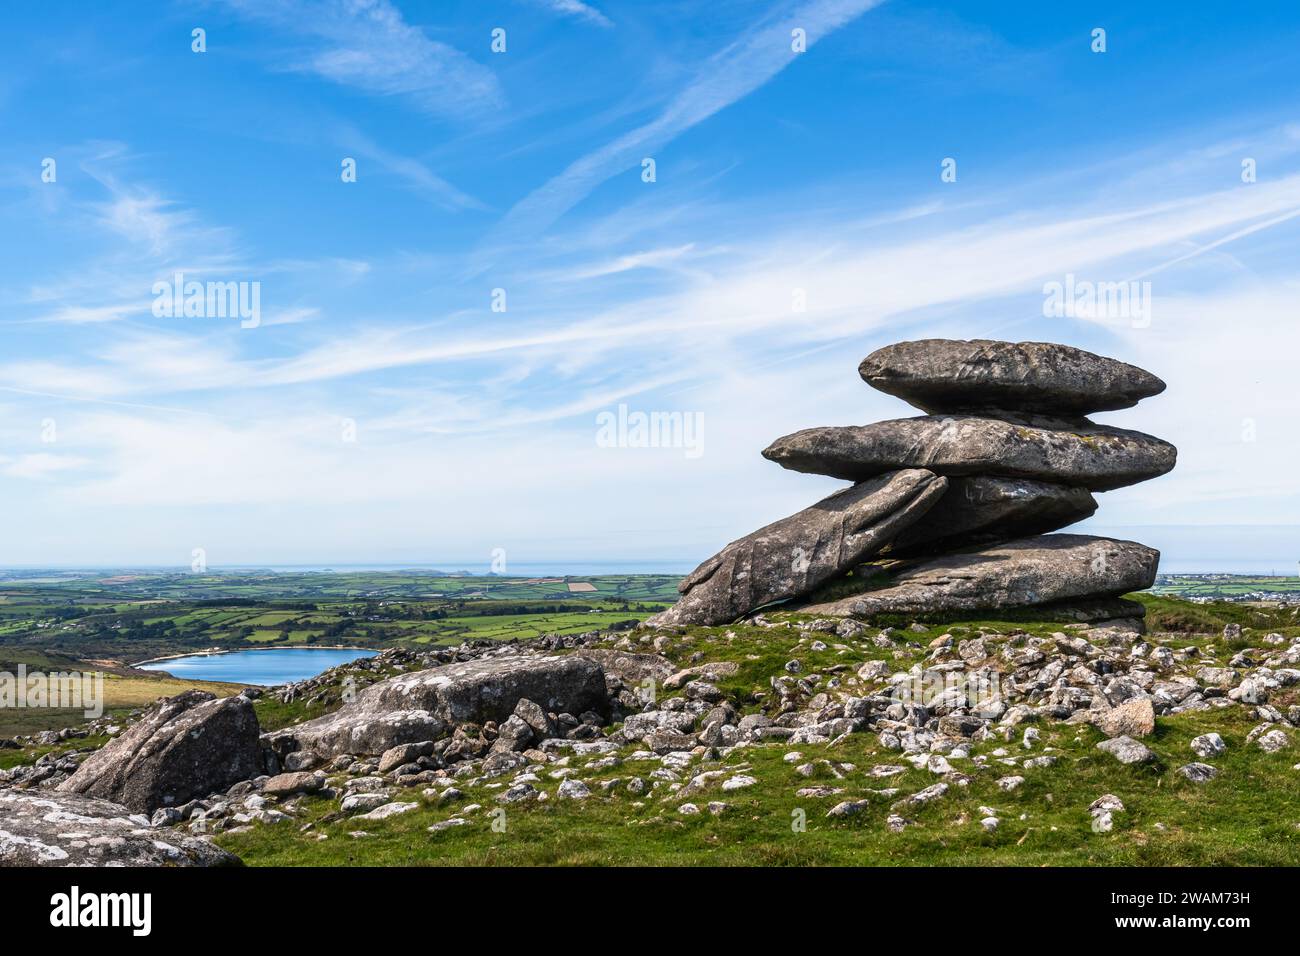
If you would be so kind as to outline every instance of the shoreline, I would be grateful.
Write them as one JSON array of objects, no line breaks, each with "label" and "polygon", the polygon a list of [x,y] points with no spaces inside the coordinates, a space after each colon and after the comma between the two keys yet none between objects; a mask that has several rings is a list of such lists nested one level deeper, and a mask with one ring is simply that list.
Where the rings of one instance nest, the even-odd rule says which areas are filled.
[{"label": "shoreline", "polygon": [[138,669],[148,664],[201,656],[218,656],[249,651],[292,650],[351,650],[372,652],[377,655],[382,649],[344,645],[294,645],[288,646],[236,648],[214,648],[206,650],[198,650],[166,655],[125,665],[133,669]]}]

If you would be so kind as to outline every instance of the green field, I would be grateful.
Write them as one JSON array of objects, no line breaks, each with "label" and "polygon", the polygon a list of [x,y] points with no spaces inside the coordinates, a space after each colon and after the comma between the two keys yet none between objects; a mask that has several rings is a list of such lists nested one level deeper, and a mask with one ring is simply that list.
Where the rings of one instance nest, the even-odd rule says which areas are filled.
[{"label": "green field", "polygon": [[474,639],[503,640],[532,638],[547,634],[574,634],[638,621],[675,600],[677,578],[660,575],[574,576],[542,579],[451,575],[414,572],[273,574],[253,572],[195,574],[127,572],[41,576],[39,583],[12,571],[0,577],[0,659],[23,650],[49,651],[70,659],[101,658],[127,663],[170,654],[213,647],[321,644],[345,644],[367,647],[452,644]]},{"label": "green field", "polygon": [[1153,593],[1183,597],[1192,600],[1211,600],[1300,601],[1300,577],[1278,576],[1255,576],[1216,574],[1194,575],[1160,575],[1152,589]]}]

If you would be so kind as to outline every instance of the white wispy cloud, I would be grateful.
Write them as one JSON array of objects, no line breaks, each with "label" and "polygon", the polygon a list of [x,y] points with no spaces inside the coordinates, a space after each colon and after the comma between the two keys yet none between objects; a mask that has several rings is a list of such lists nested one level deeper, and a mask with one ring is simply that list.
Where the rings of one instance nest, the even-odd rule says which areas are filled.
[{"label": "white wispy cloud", "polygon": [[[487,208],[483,203],[453,185],[420,161],[385,150],[354,127],[344,126],[338,132],[338,141],[342,147],[371,162],[401,180],[416,194],[442,208],[457,210],[465,209],[482,210]],[[359,168],[358,176],[369,176],[367,171]]]},{"label": "white wispy cloud", "polygon": [[884,1],[880,0],[813,0],[789,11],[768,17],[707,60],[655,119],[584,155],[517,204],[504,219],[494,235],[498,243],[520,242],[543,230],[587,196],[598,184],[640,163],[646,157],[692,127],[761,87],[802,54],[794,52],[791,31],[797,27],[806,31],[808,46]]},{"label": "white wispy cloud", "polygon": [[0,456],[0,476],[30,480],[41,480],[66,471],[80,469],[89,464],[88,459],[73,456],[48,453],[32,453],[13,457]]},{"label": "white wispy cloud", "polygon": [[309,73],[369,94],[406,98],[428,114],[455,117],[471,116],[500,107],[504,98],[499,82],[491,70],[452,46],[429,38],[421,29],[406,22],[400,10],[386,0],[224,0],[240,15],[272,26],[291,37],[311,38],[277,66],[288,71]]},{"label": "white wispy cloud", "polygon": [[549,9],[558,14],[583,20],[603,27],[610,28],[614,26],[613,22],[603,13],[589,4],[576,0],[531,0],[536,5]]}]

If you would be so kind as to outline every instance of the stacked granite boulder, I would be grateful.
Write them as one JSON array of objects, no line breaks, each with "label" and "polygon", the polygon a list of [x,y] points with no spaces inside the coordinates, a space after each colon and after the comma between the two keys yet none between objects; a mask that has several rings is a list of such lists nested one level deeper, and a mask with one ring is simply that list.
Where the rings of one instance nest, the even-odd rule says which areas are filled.
[{"label": "stacked granite boulder", "polygon": [[[1148,435],[1093,423],[1087,414],[1130,407],[1165,390],[1162,380],[1132,365],[1058,344],[936,340],[898,343],[870,354],[858,368],[865,382],[922,410],[925,415],[860,426],[811,428],[779,438],[762,455],[788,469],[852,480],[854,485],[728,545],[681,582],[679,603],[648,621],[653,625],[729,623],[757,609],[781,602],[821,615],[852,616],[986,611],[1040,606],[1077,621],[1142,616],[1142,606],[1118,596],[1152,586],[1159,552],[1134,542],[1052,532],[1084,519],[1098,508],[1093,493],[1130,485],[1170,472],[1177,458],[1174,446]],[[836,593],[836,599],[809,604],[808,596],[819,590]]]}]

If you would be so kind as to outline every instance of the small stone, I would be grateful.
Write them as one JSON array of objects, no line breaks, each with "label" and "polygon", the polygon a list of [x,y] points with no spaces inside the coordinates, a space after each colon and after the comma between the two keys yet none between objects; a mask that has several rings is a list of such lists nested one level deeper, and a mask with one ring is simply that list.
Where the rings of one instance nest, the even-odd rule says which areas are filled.
[{"label": "small stone", "polygon": [[1217,768],[1207,764],[1197,762],[1193,762],[1178,768],[1177,772],[1194,783],[1202,783],[1214,778],[1218,772]]},{"label": "small stone", "polygon": [[724,781],[721,787],[722,791],[733,791],[750,787],[755,785],[759,782],[754,777],[742,774],[739,774]]},{"label": "small stone", "polygon": [[1120,798],[1112,794],[1104,794],[1092,803],[1087,810],[1092,813],[1096,813],[1106,811],[1117,812],[1121,812],[1125,811],[1125,807]]},{"label": "small stone", "polygon": [[1120,762],[1125,765],[1148,762],[1155,758],[1155,754],[1144,745],[1128,736],[1120,736],[1097,744],[1097,748],[1111,755]]},{"label": "small stone", "polygon": [[993,832],[998,828],[1000,821],[995,817],[989,816],[981,819],[980,823],[984,830],[988,832]]},{"label": "small stone", "polygon": [[1261,735],[1256,742],[1258,747],[1265,752],[1274,753],[1290,745],[1290,739],[1286,733],[1279,729],[1273,729]]},{"label": "small stone", "polygon": [[419,804],[413,803],[394,802],[385,804],[367,813],[362,814],[355,819],[373,820],[377,821],[409,812],[418,808]]},{"label": "small stone", "polygon": [[351,794],[343,798],[339,808],[345,813],[372,811],[389,803],[387,794],[375,793],[373,794]]},{"label": "small stone", "polygon": [[582,781],[575,779],[565,779],[560,785],[557,791],[557,797],[564,799],[581,800],[585,799],[591,795],[589,787]]},{"label": "small stone", "polygon": [[1025,777],[1016,775],[1008,775],[997,780],[997,786],[1005,792],[1010,792],[1016,789],[1025,782]]},{"label": "small stone", "polygon": [[691,803],[684,803],[678,807],[679,814],[686,815],[698,815],[701,811],[698,805]]},{"label": "small stone", "polygon": [[857,801],[844,801],[834,806],[827,812],[826,816],[832,818],[841,818],[856,815],[869,807],[869,800],[859,800]]},{"label": "small stone", "polygon": [[540,792],[528,782],[521,782],[513,785],[503,793],[496,798],[498,802],[507,803],[513,803],[536,799]]},{"label": "small stone", "polygon": [[461,826],[468,825],[469,821],[463,818],[455,817],[431,825],[426,828],[429,833],[436,833]]},{"label": "small stone", "polygon": [[1190,743],[1191,750],[1198,756],[1206,758],[1217,756],[1226,751],[1226,744],[1218,733],[1211,732],[1195,737]]},{"label": "small stone", "polygon": [[1096,726],[1109,737],[1127,736],[1131,738],[1146,737],[1155,731],[1155,714],[1150,698],[1135,698],[1126,701],[1111,709],[1100,713],[1096,718]]}]

